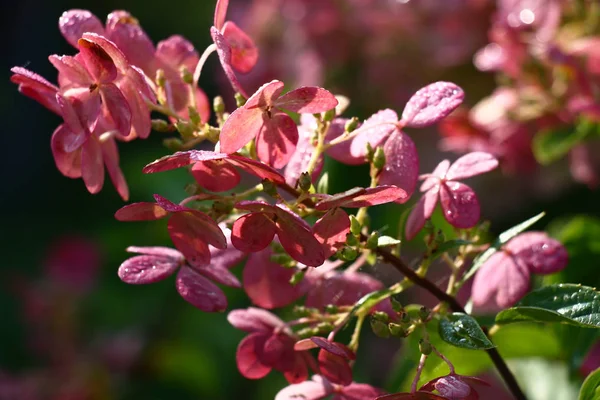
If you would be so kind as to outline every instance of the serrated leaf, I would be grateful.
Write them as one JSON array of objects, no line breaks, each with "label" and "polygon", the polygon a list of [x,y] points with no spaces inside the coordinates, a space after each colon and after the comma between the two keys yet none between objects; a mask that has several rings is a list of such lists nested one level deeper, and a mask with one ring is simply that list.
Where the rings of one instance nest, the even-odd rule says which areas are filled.
[{"label": "serrated leaf", "polygon": [[539,214],[517,225],[516,225],[501,233],[485,252],[481,253],[473,262],[471,269],[464,275],[461,281],[463,283],[470,279],[485,262],[506,243],[515,236],[529,228],[545,216],[545,211]]},{"label": "serrated leaf", "polygon": [[600,400],[600,368],[590,373],[583,383],[583,384],[580,390],[578,400]]},{"label": "serrated leaf", "polygon": [[489,349],[495,347],[482,330],[476,320],[470,316],[462,313],[452,313],[445,318],[440,320],[439,329],[440,337],[445,341],[457,347],[478,350]]},{"label": "serrated leaf", "polygon": [[600,328],[600,293],[590,287],[572,284],[555,284],[533,291],[520,301],[517,306],[502,311],[496,317],[496,324],[505,324],[524,321],[562,323],[584,327],[591,327]]},{"label": "serrated leaf", "polygon": [[581,142],[588,135],[588,129],[582,126],[572,127],[574,126],[567,126],[557,129],[553,129],[540,131],[533,137],[532,144],[533,153],[537,161],[543,165],[548,165],[564,157],[573,147]]},{"label": "serrated leaf", "polygon": [[396,245],[401,243],[401,241],[392,237],[388,236],[380,236],[377,241],[377,247],[391,246]]}]

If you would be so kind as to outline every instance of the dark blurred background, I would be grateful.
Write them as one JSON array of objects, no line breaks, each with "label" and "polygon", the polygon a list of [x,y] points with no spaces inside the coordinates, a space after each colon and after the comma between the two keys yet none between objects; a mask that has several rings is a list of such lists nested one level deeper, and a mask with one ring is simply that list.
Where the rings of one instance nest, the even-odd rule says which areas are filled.
[{"label": "dark blurred background", "polygon": [[[191,40],[201,52],[209,44],[214,0],[114,0],[46,1],[2,2],[3,23],[1,96],[3,119],[1,141],[2,267],[0,271],[0,385],[6,393],[38,384],[53,386],[60,382],[66,387],[56,399],[199,399],[270,399],[286,382],[277,373],[257,382],[242,379],[235,366],[235,347],[244,334],[229,326],[224,315],[201,313],[177,296],[172,279],[151,286],[126,286],[115,274],[128,245],[169,245],[164,222],[118,223],[112,215],[123,204],[109,182],[97,196],[87,193],[82,181],[62,177],[53,163],[49,142],[60,118],[19,93],[9,79],[11,66],[23,66],[55,82],[56,72],[46,58],[51,54],[73,54],[73,50],[58,32],[57,21],[63,11],[73,8],[89,9],[102,20],[113,10],[124,9],[132,13],[155,42],[177,33]],[[290,85],[322,85],[353,100],[348,114],[364,118],[386,106],[401,112],[404,103],[417,88],[436,80],[452,80],[464,88],[471,105],[494,90],[493,76],[476,71],[471,62],[472,54],[486,42],[487,24],[495,4],[487,0],[419,1],[259,1],[233,1],[228,16],[256,38],[262,57],[256,70],[242,80],[250,92],[269,79],[282,79]],[[497,172],[472,184],[481,196],[484,217],[489,218],[496,233],[545,209],[549,214],[545,224],[565,214],[598,214],[598,193],[571,183],[564,164],[514,177]],[[152,133],[149,139],[119,145],[121,164],[131,190],[130,201],[148,201],[155,192],[177,201],[184,197],[185,173],[142,175],[141,167],[166,153],[161,143],[164,134]],[[376,344],[367,340],[356,380],[384,386],[397,343]],[[436,149],[436,128],[414,132],[424,172],[431,170],[444,155]],[[334,191],[368,183],[366,169],[330,164]],[[229,94],[215,58],[211,58],[200,84],[210,98],[221,92]],[[393,235],[403,207],[387,206],[377,209],[374,226],[388,225]],[[66,253],[70,263],[80,267],[82,285],[61,278],[53,267]],[[248,299],[242,291],[226,289],[231,309],[248,306]],[[90,249],[72,256],[71,249]],[[90,390],[91,396],[75,397]]]}]

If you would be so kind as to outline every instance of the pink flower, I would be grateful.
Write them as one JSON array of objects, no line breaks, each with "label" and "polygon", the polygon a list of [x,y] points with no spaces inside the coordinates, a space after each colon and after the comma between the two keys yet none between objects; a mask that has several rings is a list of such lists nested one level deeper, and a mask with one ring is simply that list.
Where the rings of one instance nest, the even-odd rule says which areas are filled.
[{"label": "pink flower", "polygon": [[276,168],[283,168],[293,155],[299,138],[297,125],[282,109],[300,113],[318,113],[332,109],[337,105],[337,101],[333,95],[324,89],[316,87],[302,87],[281,95],[284,86],[282,82],[276,80],[262,86],[248,100],[245,105],[234,111],[225,122],[220,135],[220,150],[226,153],[236,152],[256,137],[256,148],[259,159]]},{"label": "pink flower", "polygon": [[148,284],[160,281],[170,276],[179,269],[176,279],[176,287],[178,292],[186,301],[205,312],[215,312],[224,311],[227,307],[227,300],[221,289],[212,282],[213,280],[227,286],[237,287],[241,286],[237,278],[222,265],[202,266],[185,259],[184,255],[176,250],[163,247],[128,247],[127,251],[141,254],[124,261],[119,268],[118,275],[123,282],[131,284]]},{"label": "pink flower", "polygon": [[236,360],[239,371],[245,377],[249,379],[260,379],[266,376],[273,369],[280,371],[290,383],[297,383],[306,380],[308,376],[308,366],[307,359],[310,355],[294,351],[295,339],[291,330],[276,316],[265,310],[250,307],[244,310],[234,310],[229,313],[228,320],[234,327],[249,333],[239,344],[236,353]]},{"label": "pink flower", "polygon": [[346,212],[339,208],[331,208],[327,213],[316,222],[313,228],[314,235],[318,241],[322,244],[325,258],[329,258],[338,250],[343,247],[347,239],[347,235],[350,231],[350,220]]},{"label": "pink flower", "polygon": [[209,264],[211,260],[211,253],[209,249],[209,244],[219,249],[227,249],[227,239],[218,225],[207,215],[197,210],[192,209],[173,203],[161,196],[153,195],[157,203],[143,202],[130,204],[123,207],[115,213],[116,219],[122,221],[142,221],[157,220],[169,216],[168,227],[169,234],[175,246],[185,257],[190,264],[198,268]]},{"label": "pink flower", "polygon": [[423,175],[424,181],[420,189],[424,194],[409,215],[405,229],[405,234],[408,239],[412,239],[424,226],[426,219],[430,218],[439,199],[445,218],[449,223],[457,228],[469,228],[475,226],[480,218],[480,206],[476,195],[470,187],[456,180],[467,178],[487,172],[497,167],[498,162],[491,154],[480,152],[474,152],[461,157],[452,164],[447,160],[442,161],[431,174]]},{"label": "pink flower", "polygon": [[349,362],[356,359],[355,353],[343,344],[331,341],[324,338],[315,336],[308,339],[305,339],[297,342],[294,347],[296,351],[302,351],[316,348],[320,348],[318,355],[318,362],[320,374],[330,382],[345,386],[352,384],[352,369]]},{"label": "pink flower", "polygon": [[480,385],[491,386],[485,381],[476,377],[458,375],[456,374],[452,373],[448,375],[436,378],[427,383],[420,388],[419,391],[432,392],[435,390],[444,398],[448,400],[478,400],[479,396],[472,386]]},{"label": "pink flower", "polygon": [[475,306],[485,310],[495,310],[510,307],[522,298],[529,291],[531,273],[542,274],[554,273],[563,269],[567,265],[568,259],[567,251],[561,243],[549,237],[543,232],[527,232],[514,237],[484,263],[475,276],[472,289],[472,299]]},{"label": "pink flower", "polygon": [[313,375],[312,380],[308,380],[301,383],[293,384],[283,389],[276,395],[275,400],[320,400],[328,398],[333,395],[335,400],[372,400],[384,392],[380,389],[364,384],[352,383],[346,386],[336,384],[329,381],[324,377],[320,375]]},{"label": "pink flower", "polygon": [[234,206],[238,209],[252,211],[242,216],[235,221],[232,230],[232,243],[238,249],[244,252],[255,252],[265,249],[272,242],[275,235],[277,235],[282,246],[291,257],[303,264],[316,267],[324,263],[325,257],[322,244],[316,239],[309,225],[294,213],[283,207],[271,205],[261,201],[241,201]]},{"label": "pink flower", "polygon": [[356,208],[379,205],[408,198],[404,189],[391,185],[381,185],[373,188],[362,188],[358,187],[330,196],[321,196],[324,198],[314,206],[318,210],[329,210],[338,207]]}]

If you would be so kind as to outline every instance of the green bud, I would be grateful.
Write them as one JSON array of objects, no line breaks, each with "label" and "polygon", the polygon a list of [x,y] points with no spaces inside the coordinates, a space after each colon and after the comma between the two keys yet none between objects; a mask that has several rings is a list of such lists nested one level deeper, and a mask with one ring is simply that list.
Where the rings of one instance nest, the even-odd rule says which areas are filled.
[{"label": "green bud", "polygon": [[222,215],[231,213],[233,209],[233,204],[229,202],[223,202],[217,201],[213,203],[212,208],[213,210],[219,214],[223,214]]},{"label": "green bud", "polygon": [[190,85],[193,84],[193,75],[187,68],[183,67],[180,70],[180,75],[183,82]]},{"label": "green bud", "polygon": [[336,112],[335,108],[332,109],[327,111],[323,113],[322,118],[323,121],[327,122],[331,121],[335,118],[336,114]]},{"label": "green bud", "polygon": [[199,189],[200,189],[196,183],[189,183],[185,185],[184,190],[189,196],[195,195],[201,192]]},{"label": "green bud", "polygon": [[241,93],[237,92],[236,92],[234,96],[236,101],[236,105],[237,107],[241,107],[244,106],[247,100]]},{"label": "green bud", "polygon": [[301,317],[305,317],[310,315],[311,313],[307,307],[298,305],[293,308],[293,312],[296,316]]},{"label": "green bud", "polygon": [[366,244],[366,248],[373,250],[377,248],[378,246],[379,233],[376,231],[375,231],[371,233],[367,240]]},{"label": "green bud", "polygon": [[304,278],[306,271],[307,270],[300,270],[296,272],[295,272],[293,276],[290,279],[290,284],[293,286],[295,286],[301,282]]},{"label": "green bud", "polygon": [[305,192],[309,191],[312,185],[312,181],[309,173],[307,172],[302,172],[298,180],[298,184],[301,190]]},{"label": "green bud", "polygon": [[383,147],[380,146],[376,148],[373,158],[373,166],[378,170],[380,170],[385,166],[386,162],[386,157],[384,152]]},{"label": "green bud", "polygon": [[158,69],[156,72],[155,78],[155,82],[158,87],[164,87],[166,83],[166,79],[164,70],[162,69]]},{"label": "green bud", "polygon": [[359,122],[359,120],[357,117],[353,117],[345,123],[345,132],[350,133],[355,130],[358,126]]},{"label": "green bud", "polygon": [[327,172],[325,172],[321,177],[317,185],[317,192],[320,193],[328,193],[329,180],[329,176]]},{"label": "green bud", "polygon": [[163,145],[167,148],[172,151],[178,151],[182,149],[183,143],[179,138],[167,138],[163,140]]},{"label": "green bud", "polygon": [[188,122],[181,120],[180,120],[175,123],[176,130],[177,129],[184,138],[193,138],[195,130],[194,125],[193,125]]},{"label": "green bud", "polygon": [[424,306],[419,309],[419,316],[422,321],[425,321],[430,315],[430,310],[426,307]]},{"label": "green bud", "polygon": [[354,215],[351,215],[350,218],[351,225],[350,228],[351,233],[357,236],[359,236],[361,232],[362,226],[360,222]]},{"label": "green bud", "polygon": [[357,237],[350,232],[346,236],[346,244],[349,246],[354,246],[358,245],[359,241],[358,241]]},{"label": "green bud", "polygon": [[410,316],[407,312],[403,311],[401,311],[399,317],[400,321],[403,323],[408,323],[411,321],[411,317]]},{"label": "green bud", "polygon": [[151,122],[152,129],[155,131],[160,132],[170,132],[174,130],[173,126],[168,122],[162,119],[153,119]]},{"label": "green bud", "polygon": [[356,259],[358,255],[358,251],[354,248],[353,247],[345,246],[340,250],[339,254],[340,258],[344,261],[352,261]]},{"label": "green bud", "polygon": [[270,261],[272,262],[280,265],[287,268],[291,268],[296,266],[296,261],[291,258],[287,253],[275,253],[270,256]]},{"label": "green bud", "polygon": [[392,336],[399,337],[406,337],[406,331],[403,326],[400,325],[395,323],[388,323],[388,328]]},{"label": "green bud", "polygon": [[277,196],[278,194],[276,185],[271,181],[266,179],[262,181],[263,189],[263,191],[273,197]]},{"label": "green bud", "polygon": [[337,305],[331,304],[329,304],[325,306],[325,311],[330,314],[336,314],[339,312],[339,308]]},{"label": "green bud", "polygon": [[220,133],[221,132],[219,128],[216,128],[209,125],[205,125],[205,128],[206,136],[210,142],[217,143],[215,142],[219,141]]},{"label": "green bud", "polygon": [[373,318],[370,321],[371,327],[373,331],[378,337],[387,338],[390,336],[390,331],[388,328],[387,324],[383,322]]},{"label": "green bud", "polygon": [[399,313],[403,311],[402,305],[399,301],[392,297],[390,299],[392,308],[395,312]]},{"label": "green bud", "polygon": [[333,324],[329,322],[321,322],[314,327],[319,330],[319,334],[323,334],[331,332],[334,328]]},{"label": "green bud", "polygon": [[389,320],[389,316],[387,313],[380,311],[375,311],[372,316],[374,318],[380,321],[384,322],[388,322]]},{"label": "green bud", "polygon": [[222,114],[225,112],[225,104],[223,98],[220,96],[216,96],[213,100],[213,110],[217,115]]},{"label": "green bud", "polygon": [[374,150],[370,143],[371,142],[367,142],[366,147],[366,153],[365,158],[368,163],[372,163],[373,162],[374,154]]},{"label": "green bud", "polygon": [[194,125],[198,126],[202,123],[201,118],[196,108],[192,106],[188,106],[188,112],[190,120]]},{"label": "green bud", "polygon": [[433,351],[432,346],[429,342],[424,340],[425,339],[420,339],[419,342],[419,349],[422,354],[426,355],[430,355],[432,351]]},{"label": "green bud", "polygon": [[318,333],[315,335],[314,332],[314,328],[310,327],[306,327],[296,331],[296,335],[297,335],[301,338],[305,338],[318,335]]}]

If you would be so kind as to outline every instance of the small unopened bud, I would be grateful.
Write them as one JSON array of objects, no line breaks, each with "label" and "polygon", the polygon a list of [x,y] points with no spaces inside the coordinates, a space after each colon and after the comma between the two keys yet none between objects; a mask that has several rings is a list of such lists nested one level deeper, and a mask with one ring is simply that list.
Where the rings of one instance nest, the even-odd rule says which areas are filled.
[{"label": "small unopened bud", "polygon": [[336,114],[336,112],[335,108],[334,108],[323,113],[322,118],[323,121],[327,122],[331,121],[335,118]]},{"label": "small unopened bud", "polygon": [[406,337],[406,331],[403,326],[400,325],[395,323],[388,323],[388,328],[392,336],[399,337]]},{"label": "small unopened bud", "polygon": [[298,184],[301,190],[305,192],[309,191],[312,185],[312,181],[309,173],[307,172],[302,172],[298,180]]},{"label": "small unopened bud", "polygon": [[213,109],[216,115],[223,114],[225,111],[225,104],[223,98],[220,96],[216,96],[213,100]]},{"label": "small unopened bud", "polygon": [[233,209],[233,204],[229,202],[225,202],[215,201],[212,206],[212,209],[219,214],[223,215],[231,213]]},{"label": "small unopened bud", "polygon": [[193,75],[187,68],[183,67],[182,67],[180,71],[180,75],[183,82],[187,84],[193,84]]},{"label": "small unopened bud", "polygon": [[329,304],[325,306],[325,311],[330,314],[336,314],[339,312],[339,308],[337,305],[333,304]]},{"label": "small unopened bud", "polygon": [[357,117],[353,117],[345,123],[345,132],[350,133],[355,130],[358,126],[359,122],[359,120]]},{"label": "small unopened bud", "polygon": [[419,342],[419,350],[422,354],[426,355],[430,355],[433,349],[432,350],[432,346],[429,342],[424,340],[425,339],[420,339]]},{"label": "small unopened bud", "polygon": [[380,146],[376,148],[373,158],[373,165],[377,170],[381,170],[384,167],[386,163],[386,159],[383,147]]},{"label": "small unopened bud", "polygon": [[247,100],[241,93],[237,92],[236,92],[234,96],[236,101],[236,105],[237,107],[241,107],[244,106]]},{"label": "small unopened bud", "polygon": [[290,281],[289,281],[292,286],[296,286],[297,285],[303,280],[306,273],[306,269],[302,270],[300,270],[294,273],[294,274],[290,279]]},{"label": "small unopened bud", "polygon": [[195,129],[194,125],[182,120],[180,120],[175,123],[175,127],[184,138],[193,138],[195,130]]},{"label": "small unopened bud", "polygon": [[402,309],[402,305],[399,301],[392,297],[393,298],[390,298],[391,305],[393,310],[398,313],[402,312],[403,308]]},{"label": "small unopened bud", "polygon": [[202,123],[201,118],[196,108],[192,106],[188,106],[188,112],[190,121],[195,125],[198,126]]},{"label": "small unopened bud", "polygon": [[296,335],[300,337],[301,338],[308,338],[312,336],[315,336],[314,332],[314,328],[310,327],[307,327],[296,331]]},{"label": "small unopened bud", "polygon": [[401,311],[399,317],[400,321],[403,323],[409,323],[411,320],[411,318],[407,312]]},{"label": "small unopened bud", "polygon": [[362,228],[362,226],[359,220],[353,215],[351,215],[350,218],[351,225],[350,227],[351,233],[357,236],[361,234],[360,233]]},{"label": "small unopened bud", "polygon": [[358,245],[359,241],[358,241],[357,237],[350,232],[346,236],[346,244],[349,246],[354,246]]},{"label": "small unopened bud", "polygon": [[372,317],[380,321],[384,322],[388,322],[389,320],[389,315],[385,312],[379,311],[375,311],[372,315]]},{"label": "small unopened bud", "polygon": [[366,244],[366,248],[373,250],[377,248],[378,246],[379,233],[375,231],[373,232],[372,232],[367,240]]},{"label": "small unopened bud", "polygon": [[164,70],[162,69],[158,69],[156,72],[155,79],[156,85],[159,87],[164,87],[166,83],[166,79]]},{"label": "small unopened bud", "polygon": [[426,307],[424,306],[419,309],[419,316],[422,321],[425,321],[430,315],[430,310]]},{"label": "small unopened bud", "polygon": [[374,150],[370,142],[367,142],[366,147],[366,151],[365,158],[368,163],[372,163],[373,162],[374,154]]},{"label": "small unopened bud", "polygon": [[319,330],[319,334],[325,334],[331,332],[334,328],[333,324],[329,322],[321,322],[314,327]]},{"label": "small unopened bud", "polygon": [[272,262],[280,265],[287,268],[292,268],[296,266],[296,261],[291,258],[288,254],[284,253],[275,253],[277,254],[272,254],[270,257],[270,261]]},{"label": "small unopened bud", "polygon": [[262,181],[263,191],[273,197],[277,196],[278,194],[276,185],[271,181],[266,179]]},{"label": "small unopened bud", "polygon": [[205,130],[206,136],[208,140],[214,143],[218,142],[220,137],[220,129],[207,125],[205,125]]},{"label": "small unopened bud", "polygon": [[344,261],[352,261],[356,259],[358,255],[358,253],[356,249],[352,247],[346,246],[339,251],[339,257]]},{"label": "small unopened bud", "polygon": [[301,317],[309,316],[311,313],[309,309],[307,307],[298,305],[293,308],[293,312],[296,316]]},{"label": "small unopened bud", "polygon": [[169,123],[166,121],[162,119],[152,119],[151,124],[152,130],[159,132],[170,132],[174,130],[173,126]]},{"label": "small unopened bud", "polygon": [[172,151],[179,151],[181,150],[183,146],[183,142],[178,138],[167,138],[163,140],[163,145],[167,148]]},{"label": "small unopened bud", "polygon": [[387,338],[390,336],[390,332],[387,324],[381,321],[372,318],[370,321],[372,330],[373,330],[374,334],[378,336],[378,337]]}]

